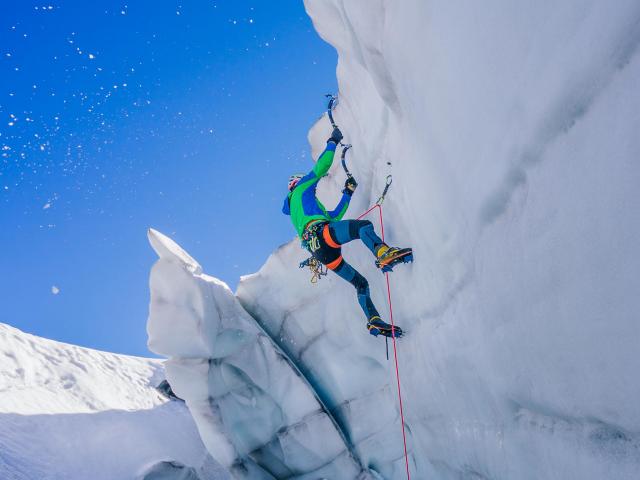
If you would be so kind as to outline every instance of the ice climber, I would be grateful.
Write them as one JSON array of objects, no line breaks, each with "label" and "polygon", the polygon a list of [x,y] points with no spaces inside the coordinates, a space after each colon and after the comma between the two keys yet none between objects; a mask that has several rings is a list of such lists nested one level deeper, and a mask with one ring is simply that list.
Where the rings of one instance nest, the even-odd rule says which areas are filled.
[{"label": "ice climber", "polygon": [[291,176],[289,182],[289,192],[284,202],[282,213],[291,216],[291,220],[303,245],[312,255],[316,259],[356,288],[358,301],[367,317],[367,328],[372,335],[377,336],[381,334],[388,337],[402,335],[402,329],[396,326],[392,331],[392,326],[382,320],[371,299],[368,281],[348,263],[342,257],[341,246],[355,239],[360,239],[375,256],[377,267],[389,270],[394,265],[410,258],[411,249],[401,249],[389,246],[382,241],[375,232],[372,223],[367,220],[341,220],[347,210],[351,197],[357,186],[357,182],[350,175],[346,180],[342,198],[334,210],[328,212],[316,196],[316,189],[319,181],[329,170],[332,164],[337,146],[343,138],[341,131],[335,127],[324,151],[311,171],[307,175],[297,174]]}]

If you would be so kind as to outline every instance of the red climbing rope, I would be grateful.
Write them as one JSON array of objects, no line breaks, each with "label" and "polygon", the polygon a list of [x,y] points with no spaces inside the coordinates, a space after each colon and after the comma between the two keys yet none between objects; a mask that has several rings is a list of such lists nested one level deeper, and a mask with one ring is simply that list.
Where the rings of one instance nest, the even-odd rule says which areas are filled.
[{"label": "red climbing rope", "polygon": [[[410,474],[407,450],[407,445],[405,429],[405,423],[403,411],[403,403],[402,399],[398,360],[395,334],[392,338],[395,364],[396,374],[401,420],[403,441],[404,443],[404,451],[407,479],[410,480]],[[384,227],[382,211],[382,206],[379,200],[376,204],[357,218],[358,220],[372,212],[375,208],[379,208],[379,214],[381,233],[381,237],[384,242],[385,237],[384,234]],[[392,332],[395,327],[393,316],[389,272],[385,272],[391,325],[392,325]]]}]

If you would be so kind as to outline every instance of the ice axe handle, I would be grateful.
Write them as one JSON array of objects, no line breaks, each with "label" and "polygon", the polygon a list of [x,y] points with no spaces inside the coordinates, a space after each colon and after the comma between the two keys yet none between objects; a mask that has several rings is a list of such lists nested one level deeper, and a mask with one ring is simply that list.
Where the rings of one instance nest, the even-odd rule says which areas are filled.
[{"label": "ice axe handle", "polygon": [[326,94],[325,97],[329,98],[329,102],[327,107],[327,111],[330,122],[332,126],[332,127],[337,128],[337,126],[334,120],[332,112],[337,102],[337,98],[335,95],[331,94]]},{"label": "ice axe handle", "polygon": [[348,168],[346,164],[346,155],[347,151],[353,146],[350,144],[343,144],[343,148],[341,156],[341,163],[344,170],[346,174],[349,178],[352,178],[353,176],[348,169]]}]

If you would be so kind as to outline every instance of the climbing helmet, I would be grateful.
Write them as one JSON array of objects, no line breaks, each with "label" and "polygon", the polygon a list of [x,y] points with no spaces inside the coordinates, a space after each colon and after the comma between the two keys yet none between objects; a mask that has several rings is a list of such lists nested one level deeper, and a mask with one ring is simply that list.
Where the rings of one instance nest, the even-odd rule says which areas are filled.
[{"label": "climbing helmet", "polygon": [[300,180],[305,175],[301,174],[294,174],[289,177],[289,181],[288,186],[289,191],[292,191],[296,186]]}]

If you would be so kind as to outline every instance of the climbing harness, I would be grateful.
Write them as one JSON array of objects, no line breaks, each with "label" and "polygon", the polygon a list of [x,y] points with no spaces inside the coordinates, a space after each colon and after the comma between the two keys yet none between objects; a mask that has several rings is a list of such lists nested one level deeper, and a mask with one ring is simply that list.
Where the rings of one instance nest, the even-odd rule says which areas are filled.
[{"label": "climbing harness", "polygon": [[310,223],[305,229],[302,236],[302,247],[307,250],[312,254],[320,248],[320,244],[319,237],[321,234],[322,229],[323,229],[327,222],[325,221],[316,221]]},{"label": "climbing harness", "polygon": [[311,256],[299,264],[299,268],[309,267],[312,276],[310,282],[315,285],[321,277],[328,275],[328,269],[322,263],[318,261],[315,257]]},{"label": "climbing harness", "polygon": [[321,221],[313,223],[306,228],[302,236],[302,247],[311,253],[312,253],[312,256],[308,258],[299,264],[299,268],[309,267],[312,276],[310,282],[315,285],[321,277],[327,275],[328,271],[325,265],[324,265],[314,257],[313,257],[313,253],[320,249],[320,242],[319,237],[326,223]]}]

